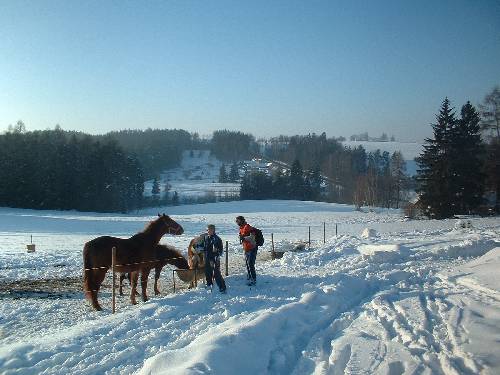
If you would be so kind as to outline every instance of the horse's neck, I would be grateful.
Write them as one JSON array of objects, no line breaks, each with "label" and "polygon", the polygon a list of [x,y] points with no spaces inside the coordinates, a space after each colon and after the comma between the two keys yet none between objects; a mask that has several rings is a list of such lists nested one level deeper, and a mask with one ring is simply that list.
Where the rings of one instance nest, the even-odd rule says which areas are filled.
[{"label": "horse's neck", "polygon": [[158,223],[154,223],[149,226],[142,232],[138,233],[138,235],[142,234],[143,236],[147,237],[154,243],[158,243],[162,237],[167,231],[163,226]]},{"label": "horse's neck", "polygon": [[[185,269],[190,268],[187,266],[187,262],[182,254],[177,251],[173,249],[167,248],[162,248],[158,255],[158,252],[157,254],[157,258],[162,260],[163,265],[164,264],[170,264],[175,266],[179,268],[183,268]],[[184,259],[186,264],[181,260]]]},{"label": "horse's neck", "polygon": [[144,232],[140,232],[130,238],[133,241],[140,242],[145,244],[149,244],[153,245],[158,243],[161,238],[161,236],[159,235],[155,235],[151,233]]}]

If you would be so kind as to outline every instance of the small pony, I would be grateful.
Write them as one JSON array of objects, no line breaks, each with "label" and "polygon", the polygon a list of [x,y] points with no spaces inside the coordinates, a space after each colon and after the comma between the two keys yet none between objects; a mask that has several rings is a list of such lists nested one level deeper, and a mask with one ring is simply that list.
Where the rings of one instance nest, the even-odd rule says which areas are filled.
[{"label": "small pony", "polygon": [[[155,248],[155,262],[151,262],[150,266],[142,268],[141,275],[141,281],[144,277],[147,281],[150,272],[153,267],[155,270],[155,274],[154,291],[155,295],[159,295],[160,291],[158,287],[158,281],[163,267],[167,264],[172,265],[179,269],[189,269],[189,264],[185,257],[173,246],[158,244]],[[131,281],[131,273],[120,273],[119,294],[123,296],[123,280],[127,278]],[[142,287],[147,287],[147,283],[146,285]]]},{"label": "small pony", "polygon": [[[165,214],[162,215],[158,214],[158,218],[148,224],[144,230],[127,239],[108,236],[102,236],[94,239],[86,243],[83,250],[83,262],[84,268],[83,287],[85,296],[90,300],[94,309],[98,311],[102,309],[97,300],[98,292],[108,270],[111,266],[112,260],[112,248],[116,247],[116,271],[124,273],[127,272],[132,272],[131,279],[132,289],[130,297],[132,305],[137,303],[135,297],[139,271],[143,269],[147,269],[156,256],[155,249],[161,238],[164,234],[169,233],[177,235],[181,235],[184,231],[182,226]],[[142,294],[143,301],[147,300],[146,292],[147,280],[143,275],[141,276]]]}]

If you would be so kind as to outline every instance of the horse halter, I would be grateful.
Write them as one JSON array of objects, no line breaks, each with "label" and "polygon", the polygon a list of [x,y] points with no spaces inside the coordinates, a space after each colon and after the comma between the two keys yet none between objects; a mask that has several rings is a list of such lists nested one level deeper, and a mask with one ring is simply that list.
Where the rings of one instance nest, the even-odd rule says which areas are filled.
[{"label": "horse halter", "polygon": [[167,229],[167,233],[169,234],[180,235],[180,233],[182,230],[182,228],[180,224],[176,223],[177,224],[175,228],[172,228],[172,226],[168,226]]}]

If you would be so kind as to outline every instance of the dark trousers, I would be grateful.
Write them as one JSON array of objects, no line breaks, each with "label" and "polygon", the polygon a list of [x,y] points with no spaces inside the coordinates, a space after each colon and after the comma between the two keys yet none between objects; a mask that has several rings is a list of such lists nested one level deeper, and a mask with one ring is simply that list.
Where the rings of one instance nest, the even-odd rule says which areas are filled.
[{"label": "dark trousers", "polygon": [[257,252],[257,247],[256,247],[250,251],[245,251],[245,258],[248,278],[251,280],[256,281],[256,277],[255,264]]},{"label": "dark trousers", "polygon": [[220,270],[220,257],[206,257],[205,266],[205,273],[207,285],[210,286],[212,285],[212,279],[215,278],[216,283],[220,290],[222,291],[226,289],[226,286]]}]

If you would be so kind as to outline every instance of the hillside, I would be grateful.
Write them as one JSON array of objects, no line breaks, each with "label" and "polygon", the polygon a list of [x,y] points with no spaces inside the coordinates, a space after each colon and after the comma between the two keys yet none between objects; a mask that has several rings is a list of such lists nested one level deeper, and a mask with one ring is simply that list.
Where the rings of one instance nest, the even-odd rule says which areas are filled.
[{"label": "hillside", "polygon": [[[217,197],[224,197],[228,195],[239,195],[240,183],[219,183],[218,180],[220,168],[222,163],[207,150],[185,150],[182,155],[181,166],[166,171],[159,176],[160,186],[163,197],[165,185],[168,183],[170,187],[169,194],[173,194],[174,190],[178,193],[181,200],[187,198],[199,198],[211,194]],[[151,196],[153,180],[145,181],[145,196]],[[229,172],[229,165],[227,169]]]}]

